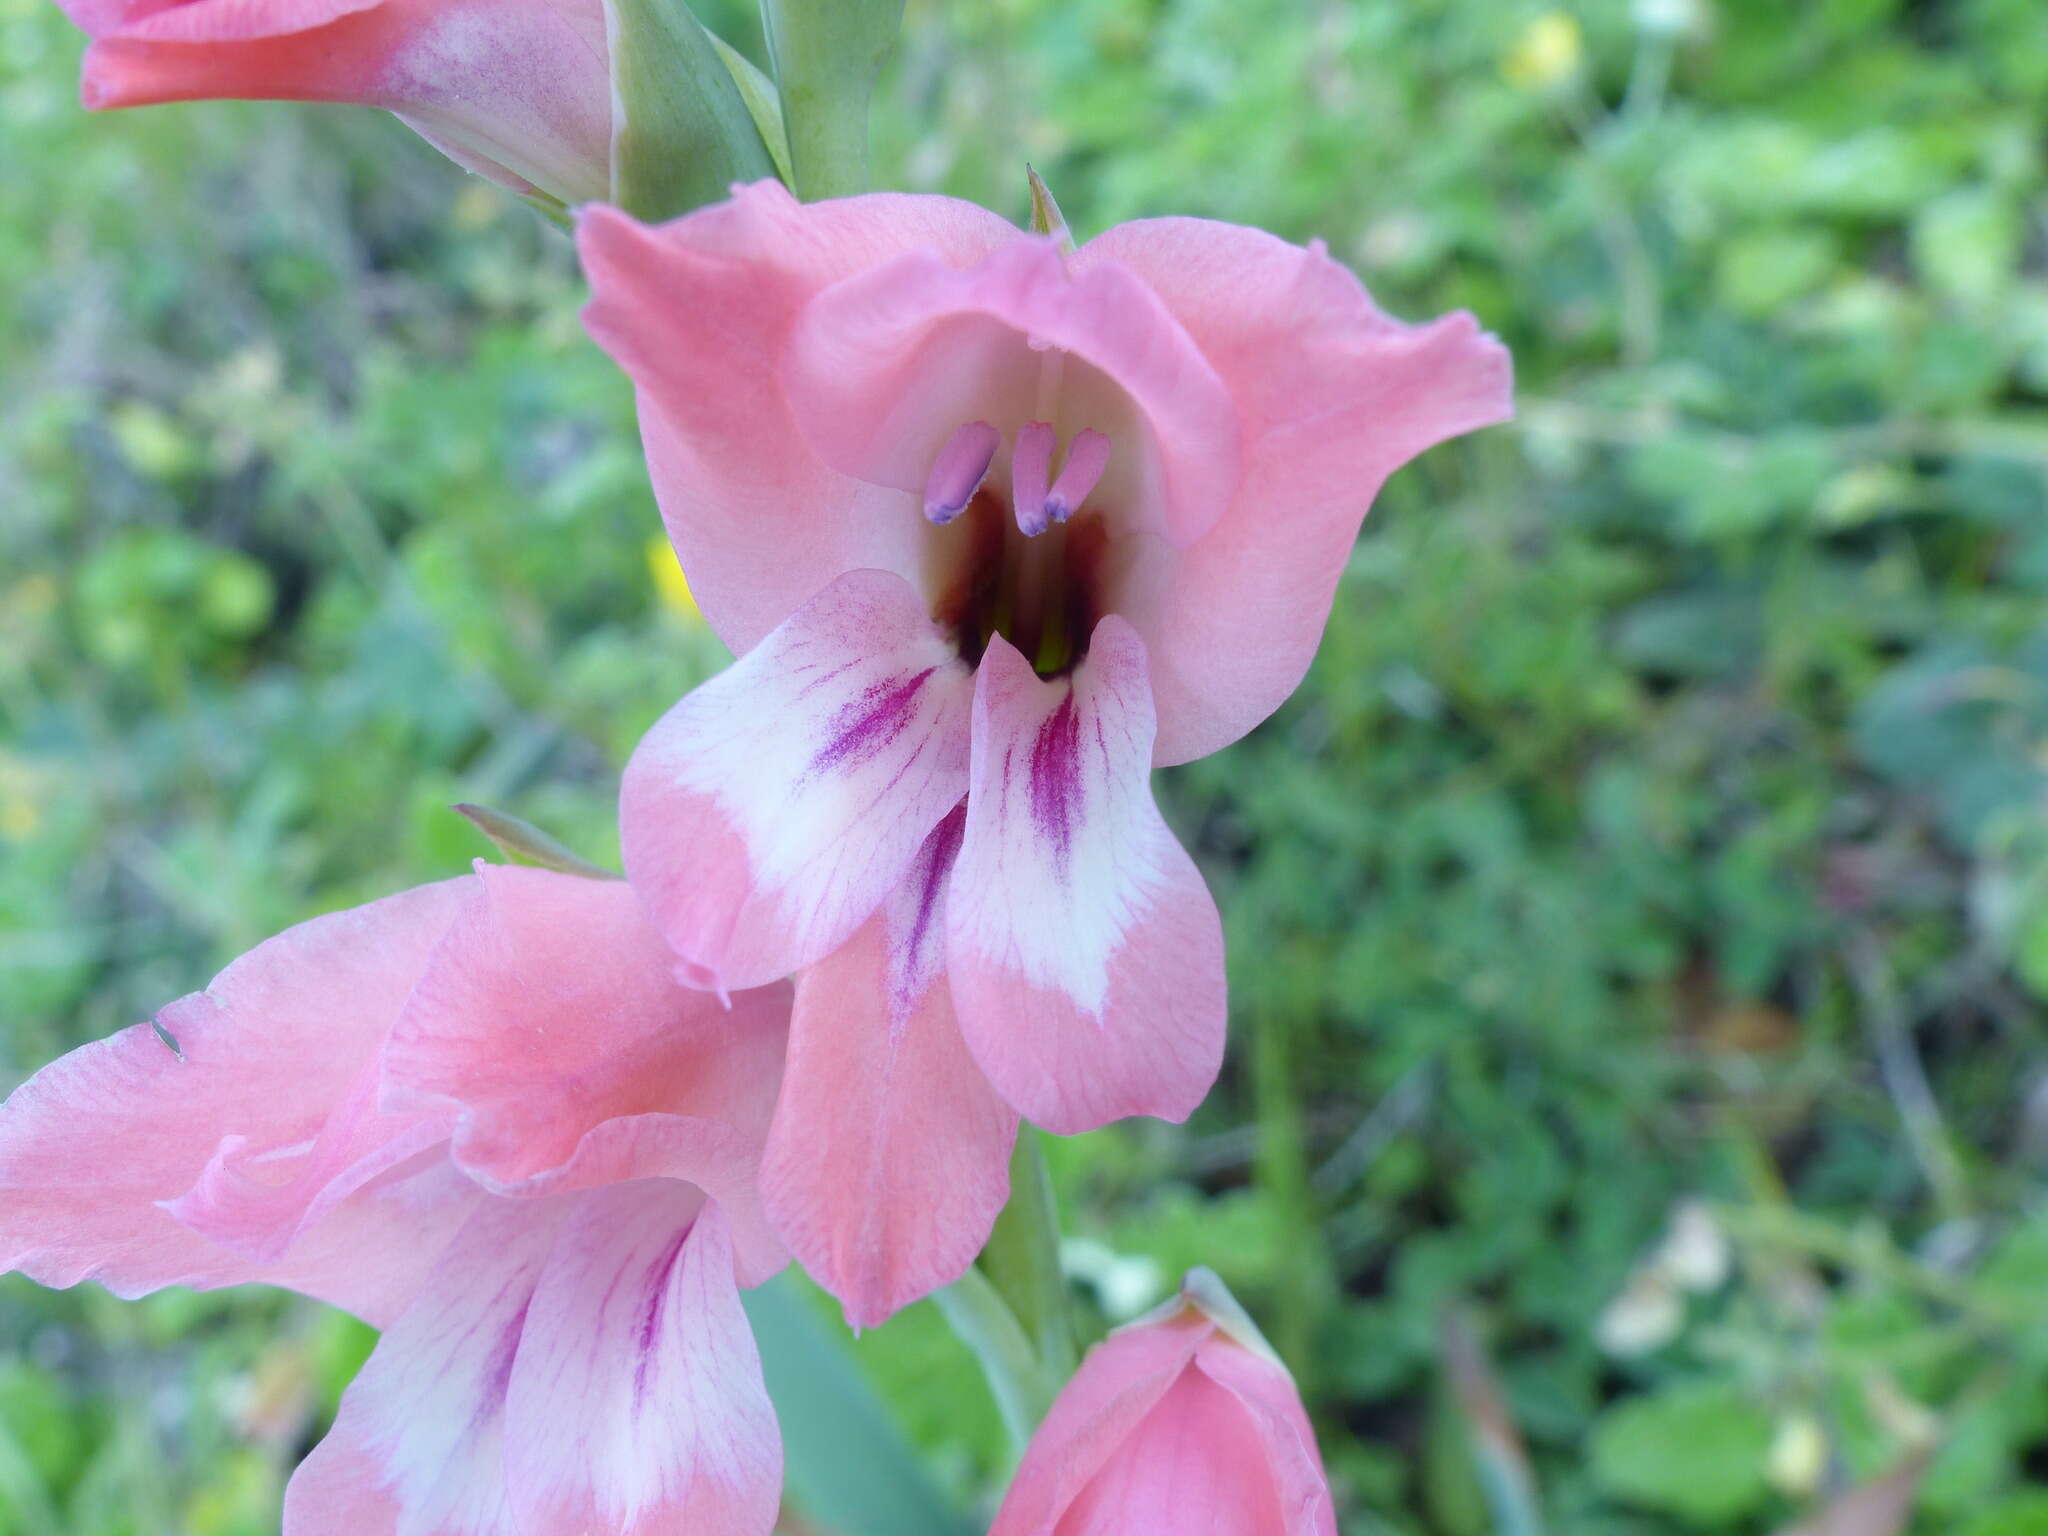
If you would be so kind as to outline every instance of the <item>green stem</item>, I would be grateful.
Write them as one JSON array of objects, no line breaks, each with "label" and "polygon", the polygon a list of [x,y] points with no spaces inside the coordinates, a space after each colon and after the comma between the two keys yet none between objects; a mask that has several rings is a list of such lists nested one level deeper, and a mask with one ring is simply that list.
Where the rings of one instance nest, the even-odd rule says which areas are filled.
[{"label": "green stem", "polygon": [[1055,1198],[1039,1132],[1026,1125],[1021,1130],[1012,1156],[1010,1201],[999,1217],[979,1262],[997,1293],[1016,1315],[1040,1361],[1063,1383],[1077,1362],[1066,1282],[1060,1259],[1060,1233]]},{"label": "green stem", "polygon": [[1012,1310],[978,1268],[971,1267],[960,1280],[933,1295],[951,1328],[977,1357],[1016,1453],[1022,1452],[1060,1384],[1051,1380]]},{"label": "green stem", "polygon": [[1275,1310],[1275,1344],[1300,1381],[1312,1381],[1319,1364],[1313,1341],[1336,1291],[1333,1269],[1310,1184],[1306,1134],[1295,1080],[1289,1020],[1279,1016],[1265,1018],[1252,1033],[1251,1071],[1258,1132],[1254,1169],[1256,1181],[1282,1226],[1296,1260],[1284,1269],[1284,1301]]},{"label": "green stem", "polygon": [[1038,1133],[1028,1126],[1021,1128],[1012,1160],[1010,1198],[974,1268],[937,1297],[948,1321],[978,1359],[1019,1452],[1077,1363],[1066,1282],[1060,1262],[1058,1221],[1051,1182]]}]

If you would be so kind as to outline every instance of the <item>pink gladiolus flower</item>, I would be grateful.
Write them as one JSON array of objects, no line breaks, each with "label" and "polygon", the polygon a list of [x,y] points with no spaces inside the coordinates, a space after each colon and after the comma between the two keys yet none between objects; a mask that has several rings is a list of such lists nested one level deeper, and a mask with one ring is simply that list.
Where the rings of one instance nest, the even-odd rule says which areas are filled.
[{"label": "pink gladiolus flower", "polygon": [[609,194],[613,102],[604,0],[58,0],[93,41],[85,56],[82,99],[92,109],[223,98],[353,103],[389,109],[451,159],[520,193],[575,204]]},{"label": "pink gladiolus flower", "polygon": [[1334,1510],[1313,1433],[1290,1375],[1212,1273],[1191,1271],[1180,1296],[1149,1317],[1121,1329],[1091,1351],[1036,1433],[993,1524],[989,1536],[1179,1536],[1195,1530],[1241,1536],[1336,1536]]},{"label": "pink gladiolus flower", "polygon": [[768,1208],[792,1250],[861,1324],[875,1322],[965,1269],[1003,1204],[1017,1115],[1064,1134],[1137,1113],[1181,1120],[1204,1098],[1222,1059],[1225,1004],[1221,924],[1201,876],[1154,806],[1150,770],[1217,751],[1276,709],[1307,669],[1360,521],[1385,476],[1426,447],[1509,413],[1509,360],[1464,314],[1412,328],[1387,319],[1319,245],[1303,249],[1254,230],[1184,218],[1123,224],[1071,254],[973,205],[939,197],[872,195],[804,206],[769,181],[657,229],[597,208],[581,222],[591,332],[634,378],[654,488],[704,614],[741,660],[676,706],[645,738],[625,774],[621,816],[627,868],[697,985],[730,990],[799,972],[788,1076],[765,1167]]},{"label": "pink gladiolus flower", "polygon": [[767,1536],[780,1502],[781,1444],[738,1292],[786,1262],[759,1206],[756,1168],[786,1044],[787,987],[740,994],[730,1009],[673,981],[671,956],[624,883],[480,864],[478,873],[307,922],[266,942],[148,1023],[72,1052],[25,1083],[0,1110],[0,1264],[57,1287],[95,1278],[125,1297],[172,1285],[277,1284],[337,1303],[386,1331],[326,1437],[292,1479],[284,1511],[287,1536],[482,1536],[703,1530]]}]

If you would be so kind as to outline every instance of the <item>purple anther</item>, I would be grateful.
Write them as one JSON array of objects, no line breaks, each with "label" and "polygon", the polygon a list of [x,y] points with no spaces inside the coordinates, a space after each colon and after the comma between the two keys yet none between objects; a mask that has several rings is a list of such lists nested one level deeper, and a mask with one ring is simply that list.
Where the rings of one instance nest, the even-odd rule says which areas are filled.
[{"label": "purple anther", "polygon": [[1001,439],[996,427],[985,421],[972,421],[956,428],[935,458],[928,474],[924,506],[925,517],[938,526],[954,520],[968,504],[985,476]]},{"label": "purple anther", "polygon": [[1057,440],[1051,424],[1039,421],[1027,422],[1019,431],[1012,454],[1012,486],[1015,517],[1020,531],[1028,538],[1044,533],[1051,520],[1046,508],[1049,486],[1051,458]]},{"label": "purple anther", "polygon": [[1084,429],[1075,436],[1069,444],[1064,464],[1045,499],[1045,511],[1051,521],[1063,523],[1080,508],[1099,482],[1109,460],[1111,443],[1106,435],[1093,429]]}]

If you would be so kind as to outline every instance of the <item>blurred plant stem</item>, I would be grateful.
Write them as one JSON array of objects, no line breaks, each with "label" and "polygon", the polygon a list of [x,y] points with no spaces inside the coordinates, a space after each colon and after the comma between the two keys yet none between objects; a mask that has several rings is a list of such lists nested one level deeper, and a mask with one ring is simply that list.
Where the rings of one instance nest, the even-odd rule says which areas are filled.
[{"label": "blurred plant stem", "polygon": [[1438,1330],[1439,1360],[1464,1426],[1474,1471],[1497,1536],[1541,1536],[1544,1530],[1533,1470],[1498,1380],[1480,1342],[1472,1320],[1459,1305],[1451,1305],[1440,1314]]},{"label": "blurred plant stem", "polygon": [[2017,1301],[2008,1307],[2002,1294],[1971,1285],[1966,1279],[1932,1268],[1899,1249],[1887,1234],[1875,1226],[1846,1228],[1819,1217],[1807,1215],[1788,1205],[1770,1206],[1716,1206],[1716,1216],[1738,1244],[1819,1261],[1886,1282],[1954,1310],[1979,1328],[2006,1332],[2032,1316],[2031,1308]]},{"label": "blurred plant stem", "polygon": [[1258,1136],[1254,1176],[1273,1211],[1291,1261],[1282,1266],[1280,1293],[1275,1296],[1269,1332],[1279,1353],[1307,1390],[1317,1374],[1316,1334],[1337,1290],[1333,1267],[1311,1190],[1305,1131],[1294,1073],[1289,1019],[1267,1016],[1251,1031],[1253,1094]]},{"label": "blurred plant stem", "polygon": [[1958,1221],[1969,1215],[1970,1201],[1963,1167],[1910,1033],[1909,1017],[1894,973],[1880,945],[1868,931],[1858,929],[1849,936],[1844,948],[1844,962],[1860,1000],[1860,1012],[1885,1084],[1916,1158],[1934,1195],[1938,1212],[1943,1220]]},{"label": "blurred plant stem", "polygon": [[976,1355],[1017,1449],[1021,1450],[1077,1362],[1066,1282],[1060,1259],[1060,1235],[1053,1191],[1038,1132],[1028,1125],[1021,1127],[1012,1159],[1010,1197],[979,1259],[962,1279],[936,1295],[947,1322]]}]

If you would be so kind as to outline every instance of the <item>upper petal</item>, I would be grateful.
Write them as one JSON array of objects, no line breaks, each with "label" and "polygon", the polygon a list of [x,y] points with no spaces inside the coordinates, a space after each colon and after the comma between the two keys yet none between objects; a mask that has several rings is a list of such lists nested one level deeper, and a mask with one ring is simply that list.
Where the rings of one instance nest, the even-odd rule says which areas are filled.
[{"label": "upper petal", "polygon": [[684,1532],[768,1536],[781,1503],[782,1447],[756,1349],[735,1285],[732,1245],[717,1205],[695,1210],[686,1187],[657,1182],[613,1187],[584,1197],[562,1232],[529,1309],[505,1407],[510,1492],[523,1531],[539,1536],[663,1536]]},{"label": "upper petal", "polygon": [[624,773],[621,830],[627,873],[684,962],[687,981],[725,989],[761,985],[821,959],[844,942],[902,879],[927,835],[966,792],[970,675],[901,578],[878,570],[845,574],[728,670],[684,698],[643,739]]},{"label": "upper petal", "polygon": [[902,1307],[959,1278],[981,1249],[1009,1195],[1008,1164],[1018,1120],[985,1079],[962,1041],[943,972],[944,889],[965,819],[957,810],[932,833],[906,880],[844,947],[799,975],[787,1073],[763,1168],[764,1197],[774,1226],[813,1279],[840,1300],[853,1327],[877,1326]]},{"label": "upper petal", "polygon": [[1357,279],[1316,246],[1303,249],[1251,228],[1177,217],[1121,224],[1083,247],[1074,264],[1081,273],[1107,263],[1137,275],[1156,293],[1226,384],[1242,426],[1243,470],[1228,510],[1204,538],[1182,550],[1160,550],[1131,581],[1119,609],[1146,638],[1159,717],[1158,763],[1186,761],[1225,746],[1267,716],[1298,685],[1318,644],[1339,576],[1362,519],[1384,478],[1414,455],[1449,438],[1511,414],[1511,366],[1505,349],[1463,313],[1411,328],[1379,313]]},{"label": "upper petal", "polygon": [[882,193],[800,205],[778,182],[736,188],[734,198],[654,229],[607,208],[588,211],[579,227],[579,248],[593,291],[585,326],[635,381],[652,480],[671,536],[708,620],[735,652],[745,651],[840,574],[859,568],[887,569],[918,580],[924,522],[912,498],[864,484],[826,466],[799,431],[773,368],[805,303],[833,282],[912,250],[928,250],[952,265],[971,265],[999,245],[1020,239],[1014,227],[986,209],[955,199]]},{"label": "upper petal", "polygon": [[1221,924],[1202,877],[1157,810],[1148,785],[1155,727],[1143,643],[1129,625],[1112,615],[1099,623],[1084,663],[1070,678],[1044,682],[1001,637],[992,640],[977,675],[968,822],[947,903],[947,955],[953,997],[969,1047],[998,1090],[1026,1118],[1060,1134],[1080,1132],[1133,1113],[1183,1120],[1203,1098],[1220,1068],[1226,1024]]},{"label": "upper petal", "polygon": [[[159,1016],[163,1033],[143,1024],[74,1051],[20,1086],[0,1114],[0,1263],[57,1287],[95,1278],[125,1296],[172,1284],[211,1286],[259,1280],[288,1284],[380,1319],[409,1291],[464,1204],[460,1186],[400,1165],[420,1150],[418,1117],[377,1118],[360,1099],[360,1085],[433,946],[451,921],[467,882],[452,880],[312,920],[263,943]],[[240,1248],[224,1247],[181,1224],[168,1208],[190,1195],[188,1210],[221,1213],[224,1236],[249,1238]],[[213,1201],[230,1174],[254,1183],[246,1228]]]},{"label": "upper petal", "polygon": [[1091,1349],[1037,1429],[994,1521],[988,1536],[1065,1536],[1060,1520],[1102,1469],[1188,1371],[1197,1351],[1213,1330],[1199,1321],[1183,1321],[1170,1326],[1128,1329],[1114,1334]]},{"label": "upper petal", "polygon": [[1119,464],[1132,497],[1158,501],[1158,515],[1145,520],[1177,545],[1197,539],[1223,513],[1238,475],[1237,420],[1224,383],[1155,294],[1135,274],[1106,261],[1074,274],[1050,239],[1016,239],[971,268],[957,268],[930,251],[914,251],[848,278],[811,300],[799,317],[782,360],[782,380],[797,421],[822,459],[845,474],[910,491],[922,491],[929,467],[950,434],[964,419],[1023,423],[1037,414],[1040,379],[1053,351],[1091,366],[1124,396],[1131,412],[1124,420],[1078,423],[1122,427]]}]

